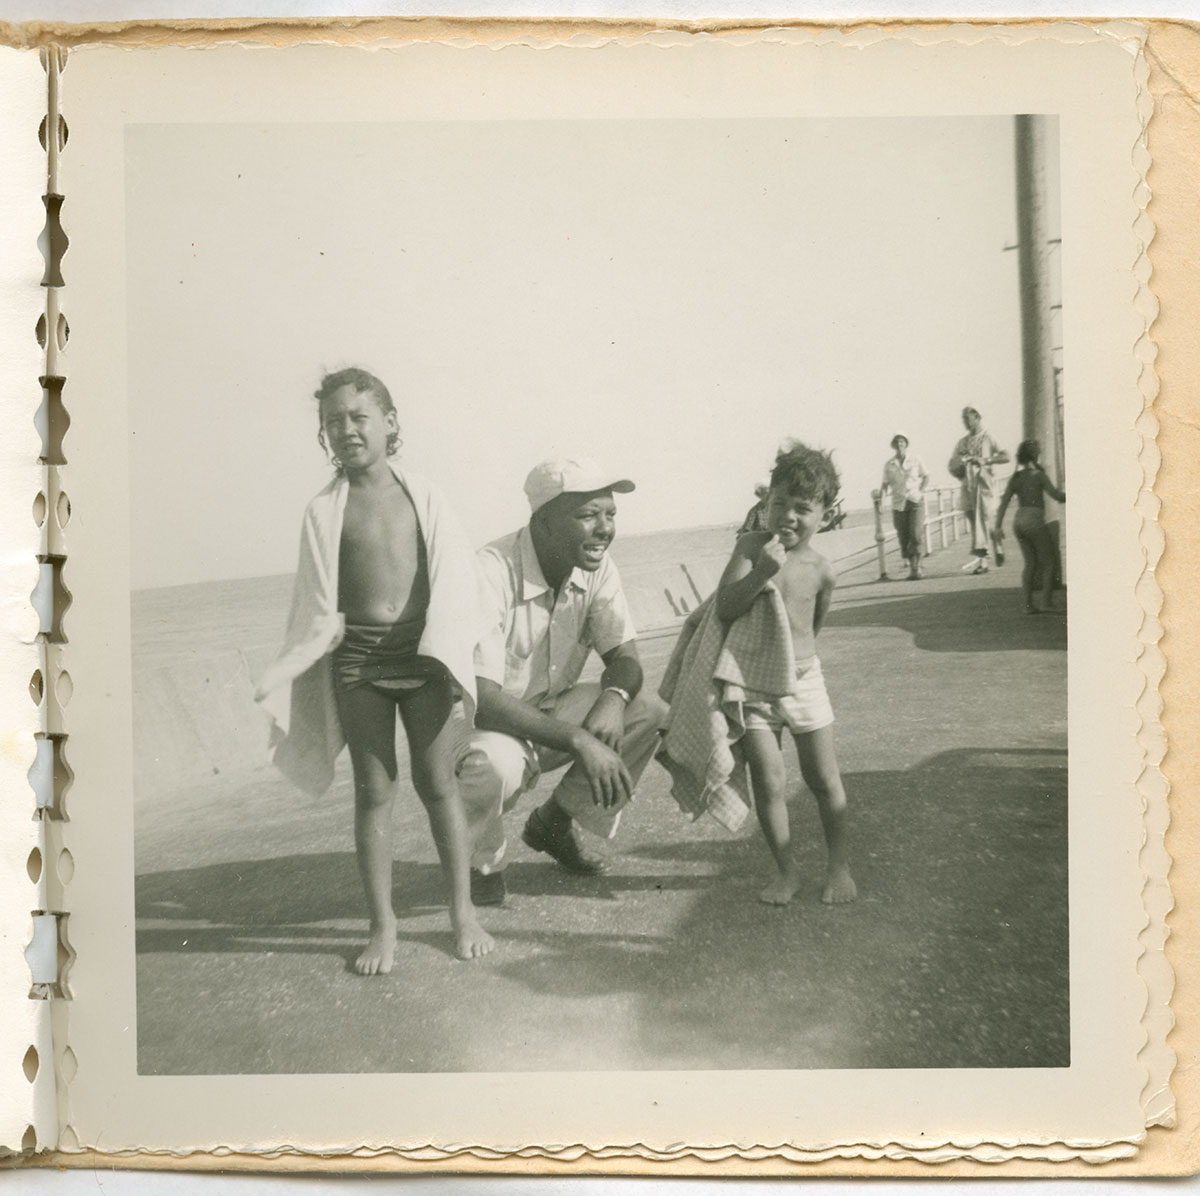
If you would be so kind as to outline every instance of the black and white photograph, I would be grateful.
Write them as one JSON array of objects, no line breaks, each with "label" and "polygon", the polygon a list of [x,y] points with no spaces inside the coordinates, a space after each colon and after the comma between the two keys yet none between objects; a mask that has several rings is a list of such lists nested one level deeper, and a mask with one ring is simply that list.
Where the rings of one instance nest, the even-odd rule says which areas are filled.
[{"label": "black and white photograph", "polygon": [[[1116,1015],[1138,990],[1139,875],[1126,832],[1140,821],[1140,751],[1119,700],[1136,673],[1117,638],[1131,621],[1137,478],[1122,427],[1137,414],[1134,188],[1126,118],[1092,122],[1091,69],[1123,79],[1117,44],[1060,60],[1054,42],[795,44],[763,40],[595,46],[161,51],[134,65],[146,93],[81,116],[71,138],[112,168],[90,203],[120,214],[120,237],[102,249],[120,287],[91,297],[76,377],[122,378],[121,406],[87,433],[114,463],[105,511],[128,538],[102,583],[112,621],[109,768],[129,770],[118,850],[122,1027],[109,1046],[132,1090],[165,1094],[229,1093],[231,1111],[287,1078],[297,1093],[359,1092],[384,1119],[394,1090],[438,1119],[464,1094],[462,1142],[916,1141],[929,1108],[942,1137],[971,1138],[976,1100],[1007,1103],[1001,1145],[1045,1124],[1035,1109],[1102,1091],[1103,1113],[1069,1115],[1047,1140],[1105,1139],[1142,1115],[1138,1020]],[[635,1094],[593,1137],[568,1107],[574,1091]],[[726,1138],[683,1138],[686,1108],[706,1136],[722,1099],[741,1107]],[[62,83],[100,87],[107,63],[83,50]],[[89,645],[79,670],[94,692],[102,656]],[[783,1094],[758,1130],[754,1092]],[[249,1141],[313,1140],[272,1124]],[[408,1113],[405,1141],[447,1142],[419,1125]],[[329,1096],[331,1127],[358,1106]]]},{"label": "black and white photograph", "polygon": [[[1050,116],[909,119],[482,122],[129,130],[127,144],[139,1070],[153,1074],[760,1068],[1063,1067],[1070,1061],[1066,864],[1067,696],[1062,420],[1070,410],[1058,311],[1057,122]],[[169,486],[192,497],[187,507],[153,501]]]}]

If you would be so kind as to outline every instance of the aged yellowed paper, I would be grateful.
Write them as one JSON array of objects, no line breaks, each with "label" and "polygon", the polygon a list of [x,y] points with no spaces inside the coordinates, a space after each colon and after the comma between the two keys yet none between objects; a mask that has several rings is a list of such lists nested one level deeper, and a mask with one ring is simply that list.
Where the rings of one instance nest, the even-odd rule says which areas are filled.
[{"label": "aged yellowed paper", "polygon": [[[1142,411],[1156,389],[1145,336],[1155,308],[1145,288],[1147,65],[1140,26],[681,34],[555,42],[134,50],[83,46],[70,57],[63,108],[78,97],[64,190],[74,194],[71,386],[95,398],[74,417],[73,502],[92,513],[70,540],[74,601],[72,763],[97,795],[72,807],[73,830],[99,863],[74,878],[71,1130],[81,1148],[192,1158],[195,1151],[351,1153],[490,1166],[528,1156],[615,1166],[839,1162],[1100,1161],[1137,1168],[1148,1125],[1173,1121],[1162,942],[1164,791],[1155,769],[1154,650],[1137,664],[1137,640],[1153,640],[1157,590],[1142,570],[1159,548],[1134,500],[1157,468]],[[709,970],[704,925],[630,925],[652,874],[606,895],[599,923],[570,924],[540,963],[497,934],[500,977],[530,986],[530,1022],[489,1004],[486,984],[446,1016],[468,1064],[372,1065],[393,1055],[386,1017],[358,1044],[290,1054],[269,980],[259,1020],[242,1016],[256,953],[274,969],[280,919],[317,905],[333,873],[285,827],[289,806],[213,766],[204,792],[177,779],[205,753],[182,749],[170,703],[193,710],[183,685],[224,687],[236,712],[238,677],[208,667],[236,598],[218,595],[210,637],[196,639],[178,587],[286,571],[296,512],[322,465],[295,467],[308,378],[367,355],[386,366],[419,467],[447,478],[480,542],[520,519],[519,480],[538,453],[572,443],[630,461],[649,500],[628,530],[647,536],[721,519],[720,453],[760,416],[764,451],[790,432],[835,442],[847,493],[868,491],[866,456],[831,408],[885,446],[898,420],[940,473],[947,419],[974,398],[1011,449],[1020,435],[1019,384],[959,271],[971,251],[953,239],[967,199],[944,163],[973,156],[993,193],[1009,177],[1012,127],[1029,113],[1044,123],[1049,162],[1065,457],[1072,479],[1064,562],[1071,596],[1064,649],[1043,638],[1012,643],[1022,667],[989,678],[970,636],[933,650],[960,654],[955,683],[990,691],[993,703],[966,739],[938,730],[914,758],[972,747],[951,795],[967,803],[1007,767],[1043,779],[1061,725],[1066,819],[1058,857],[1036,817],[1006,856],[992,823],[964,820],[939,848],[906,840],[894,877],[1007,860],[1045,849],[1062,898],[1012,920],[1002,905],[966,907],[957,957],[921,934],[951,916],[933,892],[909,908],[908,943],[891,967],[846,969],[791,1068],[762,1045],[778,1027],[735,1006],[721,1011],[728,1042],[713,1039],[711,1009],[690,1030],[680,1003],[656,1016],[653,981],[639,1004],[595,986],[637,957],[685,986]],[[1040,949],[1049,953],[1041,1013],[1006,1004],[1004,971],[974,1023],[939,1023],[939,997],[997,943],[1022,1001],[1036,991],[1018,978]],[[295,986],[349,931],[315,910],[283,937]],[[1024,704],[1057,649],[1066,705],[1033,723],[1005,721]],[[828,943],[790,962],[805,984],[856,937],[816,908]],[[731,884],[730,855],[678,822],[679,851],[710,851],[723,866],[688,873],[687,888]],[[151,634],[176,636],[192,667],[137,668]],[[741,936],[788,951],[791,936],[750,905]],[[393,986],[397,1022],[443,965]],[[905,898],[871,888],[864,860],[856,918]],[[213,900],[255,877],[267,913]],[[922,316],[901,298],[941,270],[946,280]],[[840,1049],[837,1009],[863,1005],[856,1045]],[[889,795],[857,772],[865,828]],[[826,359],[875,361],[849,384],[811,346],[824,338]],[[268,890],[310,884],[297,908]],[[928,1032],[892,1030],[899,1009]],[[944,219],[945,238],[906,248]],[[1013,231],[997,221],[997,263]],[[254,730],[226,720],[229,743]]]}]

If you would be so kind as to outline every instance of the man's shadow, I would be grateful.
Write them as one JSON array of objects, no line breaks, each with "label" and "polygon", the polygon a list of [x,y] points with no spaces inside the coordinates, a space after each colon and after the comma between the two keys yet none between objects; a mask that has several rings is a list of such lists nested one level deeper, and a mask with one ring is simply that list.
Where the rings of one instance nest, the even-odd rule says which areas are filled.
[{"label": "man's shadow", "polygon": [[[793,837],[807,882],[790,907],[772,910],[755,899],[770,863],[752,820],[735,836],[690,830],[677,811],[656,802],[629,822],[612,875],[572,878],[547,861],[515,859],[509,869],[510,906],[483,920],[498,938],[498,952],[454,987],[438,1028],[425,1027],[429,1058],[454,1058],[463,1071],[495,1066],[452,1048],[455,1030],[485,996],[508,1024],[530,1027],[609,996],[622,1011],[623,1065],[660,1068],[753,1067],[1061,1067],[1070,1064],[1065,751],[990,749],[944,751],[910,769],[847,773],[859,902],[830,910],[819,901],[825,854],[814,804],[805,793],[792,802]],[[353,853],[343,851],[234,862],[145,874],[136,882],[139,953],[333,954],[350,964],[360,947],[365,912]],[[396,862],[394,893],[401,936],[451,954],[451,935],[404,925],[445,907],[444,881],[436,862]],[[598,1044],[515,1031],[525,1069],[573,1069],[584,1046],[591,1066],[605,1066]],[[463,1009],[454,1010],[453,992],[462,991]]]},{"label": "man's shadow", "polygon": [[[657,866],[665,890],[695,889],[695,897],[656,933],[625,944],[618,933],[548,933],[536,958],[500,956],[495,968],[550,1004],[604,994],[637,997],[638,1015],[629,1022],[644,1050],[645,1066],[658,1068],[1057,1067],[1070,1065],[1065,751],[1029,749],[942,752],[913,769],[847,774],[845,782],[853,813],[853,863],[860,899],[852,905],[828,908],[819,901],[825,862],[819,821],[807,793],[791,804],[794,843],[806,882],[790,907],[770,909],[756,900],[771,864],[751,821],[737,837],[629,845],[624,854],[629,867]],[[541,1066],[565,1066],[569,1055],[551,1057],[552,1043]]]}]

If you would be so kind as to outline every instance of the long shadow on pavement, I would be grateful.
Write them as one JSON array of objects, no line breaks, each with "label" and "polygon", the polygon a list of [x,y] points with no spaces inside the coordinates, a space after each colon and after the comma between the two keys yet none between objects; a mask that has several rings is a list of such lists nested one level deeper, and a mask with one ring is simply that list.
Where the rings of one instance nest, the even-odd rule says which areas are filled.
[{"label": "long shadow on pavement", "polygon": [[946,752],[909,771],[852,774],[845,779],[854,809],[854,850],[861,900],[852,906],[826,909],[817,900],[823,861],[819,827],[809,801],[793,808],[794,831],[812,883],[787,910],[768,909],[754,900],[765,867],[765,848],[753,838],[648,846],[632,851],[639,859],[704,863],[719,872],[656,949],[627,952],[610,943],[578,943],[563,935],[556,958],[500,965],[503,971],[551,1000],[598,992],[641,992],[637,1030],[645,1068],[1057,1067],[1070,1065],[1065,752]]},{"label": "long shadow on pavement", "polygon": [[[341,982],[289,957],[351,956],[362,932],[362,901],[351,853],[335,852],[158,872],[138,877],[139,967],[152,969],[139,984],[141,1068],[148,1072],[465,1071],[630,1069],[1068,1066],[1069,1058],[1065,751],[942,752],[910,770],[848,773],[858,903],[829,910],[817,901],[824,856],[816,815],[807,797],[793,807],[794,838],[812,882],[788,909],[768,909],[754,899],[766,868],[766,851],[754,830],[734,837],[689,827],[658,802],[631,821],[614,875],[581,882],[540,861],[513,861],[508,907],[485,914],[500,947],[483,965],[455,965],[446,958],[449,934],[432,932],[426,914],[444,918],[441,878],[435,863],[397,863],[395,898],[411,969],[386,980]],[[362,1037],[364,1009],[393,1009],[386,1035]],[[269,1001],[271,969],[283,969],[279,1000]]]},{"label": "long shadow on pavement", "polygon": [[938,591],[923,587],[911,597],[893,597],[886,595],[854,605],[833,605],[825,624],[829,629],[871,626],[896,627],[911,634],[918,649],[945,652],[987,652],[1013,650],[1062,651],[1066,646],[1066,618],[1061,614],[1012,617],[1023,609],[1020,589],[990,587],[973,590]]}]

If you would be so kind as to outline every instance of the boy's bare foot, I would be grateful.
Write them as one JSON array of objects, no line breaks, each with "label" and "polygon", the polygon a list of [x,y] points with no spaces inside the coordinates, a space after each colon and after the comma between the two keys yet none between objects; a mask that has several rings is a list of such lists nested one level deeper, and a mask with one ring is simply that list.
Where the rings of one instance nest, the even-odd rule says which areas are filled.
[{"label": "boy's bare foot", "polygon": [[360,975],[372,975],[389,973],[393,967],[396,936],[396,923],[393,919],[386,924],[372,928],[365,948],[355,961],[354,970]]},{"label": "boy's bare foot", "polygon": [[484,930],[473,915],[459,922],[455,929],[456,941],[456,954],[460,959],[469,960],[481,958],[491,952],[495,945],[493,938]]},{"label": "boy's bare foot", "polygon": [[799,873],[794,867],[785,872],[780,874],[759,893],[759,900],[765,904],[781,906],[789,904],[801,885]]},{"label": "boy's bare foot", "polygon": [[827,904],[842,904],[854,901],[857,896],[856,886],[850,874],[847,866],[842,865],[837,867],[830,869],[822,895],[822,901]]}]

